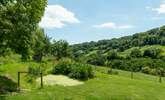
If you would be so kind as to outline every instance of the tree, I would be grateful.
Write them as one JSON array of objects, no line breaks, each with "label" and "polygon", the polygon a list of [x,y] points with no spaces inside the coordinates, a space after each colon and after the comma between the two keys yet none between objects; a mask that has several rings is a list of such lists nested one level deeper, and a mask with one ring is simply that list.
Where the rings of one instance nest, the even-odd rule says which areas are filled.
[{"label": "tree", "polygon": [[94,65],[103,66],[105,63],[106,59],[104,55],[103,55],[101,51],[97,51],[96,53],[93,53],[88,56],[87,64],[88,63]]},{"label": "tree", "polygon": [[33,37],[34,39],[33,52],[34,50],[33,59],[37,61],[41,61],[42,60],[42,56],[45,55],[46,55],[50,53],[50,49],[51,45],[49,38],[44,34],[44,30],[39,28],[38,28],[35,33]]},{"label": "tree", "polygon": [[118,59],[119,58],[117,52],[115,51],[110,51],[109,53],[108,51],[107,58],[109,60]]},{"label": "tree", "polygon": [[136,48],[132,50],[130,54],[131,57],[136,58],[142,57],[142,51],[141,53],[140,49]]},{"label": "tree", "polygon": [[165,37],[165,26],[164,26],[160,27],[160,28],[158,32],[159,36],[161,37]]},{"label": "tree", "polygon": [[3,40],[1,41],[1,45],[2,43],[14,50],[15,52],[20,54],[22,55],[22,59],[26,59],[25,60],[29,58],[30,50],[32,46],[32,37],[34,33],[35,35],[35,31],[37,28],[42,16],[43,16],[46,4],[47,4],[47,0],[7,0],[10,1],[15,1],[13,2],[2,2],[6,5],[0,5],[1,14],[0,15],[0,21],[1,27],[0,27],[3,38],[4,36],[5,41]]},{"label": "tree", "polygon": [[146,49],[144,52],[143,56],[145,57],[158,58],[159,56],[162,51],[161,49],[155,48],[148,48],[150,49]]},{"label": "tree", "polygon": [[58,60],[64,57],[71,57],[71,50],[67,41],[61,40],[59,41],[53,41],[53,43],[51,47],[51,51],[52,55],[54,55],[57,59]]},{"label": "tree", "polygon": [[160,37],[156,35],[147,35],[144,39],[144,44],[142,45],[147,45],[160,44]]}]

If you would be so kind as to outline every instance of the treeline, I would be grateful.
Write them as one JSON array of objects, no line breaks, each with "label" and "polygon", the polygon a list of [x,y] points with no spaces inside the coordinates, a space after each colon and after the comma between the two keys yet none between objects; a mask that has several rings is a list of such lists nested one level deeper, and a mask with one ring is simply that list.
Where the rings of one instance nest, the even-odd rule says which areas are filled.
[{"label": "treeline", "polygon": [[124,70],[136,72],[141,72],[154,75],[157,75],[158,71],[162,70],[161,71],[161,72],[165,73],[165,56],[160,54],[162,53],[162,50],[157,48],[152,47],[154,48],[149,48],[143,51],[142,51],[138,48],[132,49],[131,53],[127,54],[127,56],[122,56],[115,50],[110,51],[106,54],[101,53],[103,52],[98,51],[94,53],[92,53],[86,56],[82,56],[76,59],[81,62],[86,62],[86,63],[98,66],[106,66],[112,68]]},{"label": "treeline", "polygon": [[[80,44],[76,44],[71,46],[73,50],[73,55],[77,61],[85,62],[93,65],[102,66],[108,66],[113,68],[131,71],[137,71],[144,72],[144,73],[156,75],[158,72],[158,70],[164,73],[165,67],[165,57],[163,48],[154,48],[157,47],[152,45],[156,45],[165,46],[165,26],[162,26],[162,27],[149,30],[150,31],[135,34],[131,36],[128,36],[117,39],[105,40],[101,40],[97,42],[88,42]],[[124,56],[120,53],[127,51],[125,50],[130,50],[130,52],[126,52]],[[149,48],[145,48],[147,45]],[[140,48],[144,48],[146,49],[142,49]]]},{"label": "treeline", "polygon": [[163,26],[159,28],[152,29],[148,31],[140,33],[137,33],[131,36],[127,36],[116,39],[116,38],[109,40],[101,40],[97,42],[91,41],[92,42],[87,42],[79,44],[72,45],[73,50],[75,53],[79,52],[88,53],[95,50],[101,50],[102,52],[106,52],[110,50],[116,49],[121,52],[125,50],[133,47],[137,47],[137,46],[139,47],[147,45],[161,45],[165,46],[165,26]]}]

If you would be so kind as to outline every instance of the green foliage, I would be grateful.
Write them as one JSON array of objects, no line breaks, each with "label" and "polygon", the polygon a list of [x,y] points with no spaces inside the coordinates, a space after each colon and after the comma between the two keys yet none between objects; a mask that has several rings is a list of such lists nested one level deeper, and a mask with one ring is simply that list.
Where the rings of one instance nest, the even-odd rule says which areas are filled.
[{"label": "green foliage", "polygon": [[38,28],[35,33],[33,37],[34,38],[33,51],[34,51],[33,56],[33,60],[40,62],[41,61],[43,56],[46,55],[50,54],[51,45],[50,40],[46,35],[45,37],[44,30],[39,28]]},{"label": "green foliage", "polygon": [[[10,48],[17,53],[21,54],[23,60],[26,60],[30,58],[30,51],[32,47],[33,43],[32,38],[33,38],[33,34],[35,34],[35,31],[37,28],[42,16],[43,16],[46,4],[47,4],[47,0],[32,0],[34,1],[28,0],[15,0],[15,2],[4,2],[4,0],[2,1],[3,5],[0,4],[0,25],[1,23],[0,30],[0,38],[1,36],[0,45],[4,48]],[[11,0],[9,1],[14,1],[12,0]],[[6,0],[8,1],[10,0]]]},{"label": "green foliage", "polygon": [[89,54],[90,54],[90,52],[96,51],[100,50],[105,52],[103,53],[107,53],[112,50],[117,50],[118,52],[122,52],[128,49],[135,47],[140,47],[148,45],[162,45],[163,47],[164,43],[165,39],[164,40],[165,36],[164,34],[165,32],[165,26],[163,26],[159,28],[152,29],[146,32],[137,33],[132,36],[127,36],[119,38],[116,39],[116,38],[109,40],[102,40],[95,42],[91,41],[93,42],[87,42],[79,44],[72,45],[73,51],[75,52],[80,51],[84,52],[84,55]]},{"label": "green foliage", "polygon": [[112,51],[108,52],[107,56],[107,60],[109,60],[118,59],[119,57],[116,51]]},{"label": "green foliage", "polygon": [[13,64],[11,63],[19,62],[20,61],[19,57],[20,59],[20,55],[11,53],[10,55],[8,54],[4,56],[0,56],[0,65],[3,65],[8,63]]},{"label": "green foliage", "polygon": [[11,79],[5,76],[0,76],[0,95],[1,93],[12,92],[17,91],[17,84]]},{"label": "green foliage", "polygon": [[140,49],[136,48],[132,50],[130,54],[131,57],[136,58],[142,57],[142,51],[141,53]]},{"label": "green foliage", "polygon": [[86,79],[93,78],[94,77],[94,73],[91,66],[86,64],[76,63],[74,63],[71,67],[71,74],[70,72],[68,76],[72,78],[79,79],[88,80]]},{"label": "green foliage", "polygon": [[[149,67],[143,67],[142,70],[143,73],[150,74],[151,72],[151,68]],[[153,73],[153,72],[152,71],[152,73]],[[155,74],[155,73],[154,72],[154,74]]]},{"label": "green foliage", "polygon": [[71,57],[71,50],[67,41],[61,40],[59,41],[53,41],[53,43],[51,49],[51,54],[57,58],[57,60],[58,60],[64,57]]},{"label": "green foliage", "polygon": [[133,71],[135,72],[140,71],[147,74],[157,75],[157,69],[161,69],[159,68],[163,69],[161,68],[165,69],[165,62],[163,60],[159,59],[142,58],[141,58],[136,58],[138,59],[132,59],[126,60],[128,59],[116,60],[111,60],[113,61],[109,62],[109,66],[112,66],[112,68],[120,69],[129,71]]},{"label": "green foliage", "polygon": [[105,63],[106,57],[101,53],[103,52],[99,51],[98,52],[90,54],[87,58],[87,63],[94,65],[103,66]]},{"label": "green foliage", "polygon": [[47,74],[46,69],[46,64],[45,63],[42,63],[38,64],[31,64],[28,68],[27,80],[28,82],[32,82],[38,77],[40,77],[41,73],[46,74]]},{"label": "green foliage", "polygon": [[61,74],[66,75],[72,78],[84,80],[86,80],[86,79],[94,77],[94,74],[91,66],[86,64],[77,63],[69,59],[61,59],[59,62],[54,68],[52,72],[54,74]]},{"label": "green foliage", "polygon": [[160,55],[162,51],[161,49],[155,48],[151,48],[149,49],[148,49],[144,51],[144,55],[143,56],[145,57],[158,58]]},{"label": "green foliage", "polygon": [[70,59],[61,59],[59,62],[54,68],[52,72],[54,74],[58,74],[69,75],[67,74],[71,73],[71,68],[73,61]]}]

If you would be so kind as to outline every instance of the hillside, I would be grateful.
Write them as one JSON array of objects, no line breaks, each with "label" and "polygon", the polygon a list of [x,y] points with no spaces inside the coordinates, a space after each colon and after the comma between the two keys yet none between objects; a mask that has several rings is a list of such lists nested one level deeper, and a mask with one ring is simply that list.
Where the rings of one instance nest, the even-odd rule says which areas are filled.
[{"label": "hillside", "polygon": [[115,38],[108,40],[102,40],[95,42],[94,41],[82,43],[80,44],[76,44],[71,46],[73,50],[74,53],[80,52],[86,54],[91,53],[89,52],[97,51],[97,50],[101,51],[105,53],[109,51],[114,49],[120,52],[122,52],[133,47],[142,47],[148,45],[160,45],[165,46],[165,26],[163,26],[159,28],[155,28],[145,32],[137,33],[131,36],[127,36],[119,38]]},{"label": "hillside", "polygon": [[159,28],[155,28],[145,32],[137,33],[131,36],[127,36],[115,39],[105,40],[101,40],[97,42],[88,42],[80,44],[76,44],[71,46],[73,51],[74,59],[78,61],[87,63],[98,66],[110,66],[108,67],[124,70],[137,72],[141,72],[154,75],[158,75],[165,76],[165,71],[164,73],[165,65],[165,26],[163,26]]}]

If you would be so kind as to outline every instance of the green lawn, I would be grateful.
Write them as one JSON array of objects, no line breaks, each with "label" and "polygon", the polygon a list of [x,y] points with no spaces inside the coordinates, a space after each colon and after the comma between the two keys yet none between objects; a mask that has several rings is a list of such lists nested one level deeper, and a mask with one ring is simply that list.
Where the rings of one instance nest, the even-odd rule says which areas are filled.
[{"label": "green lawn", "polygon": [[[7,100],[24,100],[22,99],[29,100],[164,100],[165,96],[165,82],[161,83],[158,82],[158,78],[157,77],[144,74],[140,73],[135,73],[134,75],[134,79],[130,79],[130,72],[118,70],[120,74],[116,75],[112,75],[106,74],[104,73],[108,70],[107,69],[106,67],[98,67],[93,69],[97,70],[96,71],[96,77],[85,82],[84,84],[76,86],[67,87],[55,85],[56,86],[44,86],[44,88],[39,90],[39,86],[35,86],[32,84],[27,83],[25,80],[22,80],[23,88],[25,88],[25,87],[29,89],[28,91],[24,91],[20,93],[15,93],[9,94],[4,97]],[[4,74],[10,76],[13,80],[17,81],[17,71],[24,70],[26,70],[28,66],[38,64],[33,62],[23,63],[19,63],[8,64],[2,65],[0,66],[1,74]],[[47,65],[51,66],[51,63]]]}]

